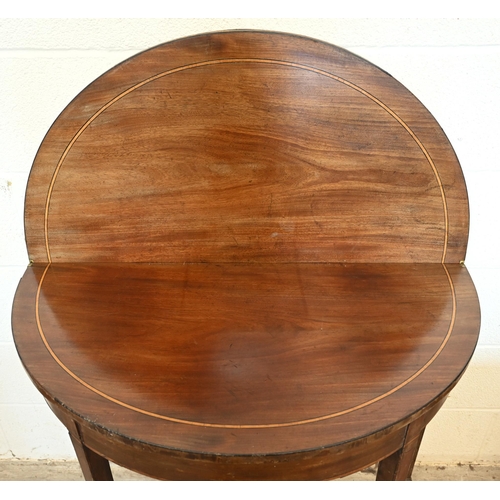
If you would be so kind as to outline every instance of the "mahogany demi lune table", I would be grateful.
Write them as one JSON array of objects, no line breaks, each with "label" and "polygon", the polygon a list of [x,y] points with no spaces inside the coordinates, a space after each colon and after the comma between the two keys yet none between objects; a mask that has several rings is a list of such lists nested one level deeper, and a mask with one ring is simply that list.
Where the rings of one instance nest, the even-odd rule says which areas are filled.
[{"label": "mahogany demi lune table", "polygon": [[30,377],[69,432],[86,479],[112,479],[108,460],[154,478],[183,480],[264,479],[312,480],[338,478],[378,463],[377,480],[409,480],[424,430],[462,375],[472,355],[479,331],[479,306],[473,283],[463,263],[468,237],[468,201],[461,168],[444,133],[425,107],[404,87],[381,69],[340,48],[305,37],[270,32],[232,31],[195,36],[163,44],[120,63],[84,89],[59,116],[40,145],[27,186],[25,219],[26,237],[31,263],[19,284],[13,307],[13,330],[18,352]]}]

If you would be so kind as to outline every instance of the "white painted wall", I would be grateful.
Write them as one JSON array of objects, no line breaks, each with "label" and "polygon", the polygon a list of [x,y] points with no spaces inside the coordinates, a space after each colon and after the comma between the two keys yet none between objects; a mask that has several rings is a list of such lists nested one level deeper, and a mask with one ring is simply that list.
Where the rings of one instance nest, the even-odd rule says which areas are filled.
[{"label": "white painted wall", "polygon": [[482,308],[482,329],[478,348],[468,371],[441,411],[428,427],[419,457],[421,462],[492,462],[500,460],[500,295],[497,284],[500,280],[500,265],[495,256],[500,250],[500,197],[498,191],[500,178],[500,19],[480,19],[107,19],[0,19],[0,458],[75,458],[65,431],[52,414],[23,371],[13,344],[10,323],[10,312],[14,291],[28,261],[23,234],[23,205],[25,188],[32,160],[48,128],[67,103],[88,84],[109,68],[135,53],[168,40],[202,32],[239,28],[265,29],[303,34],[344,47],[380,66],[409,88],[428,108],[445,130],[460,159],[468,186],[471,206],[470,244],[466,263],[477,286]]}]

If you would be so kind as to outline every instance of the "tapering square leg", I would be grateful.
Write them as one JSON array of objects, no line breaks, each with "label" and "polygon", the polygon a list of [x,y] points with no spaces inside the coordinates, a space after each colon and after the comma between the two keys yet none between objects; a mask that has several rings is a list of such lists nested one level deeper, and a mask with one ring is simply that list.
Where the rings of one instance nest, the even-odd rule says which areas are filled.
[{"label": "tapering square leg", "polygon": [[380,461],[378,468],[376,481],[404,481],[411,480],[411,477],[416,459],[425,429],[426,428],[416,429],[410,424],[407,429],[405,439],[402,447],[391,455]]},{"label": "tapering square leg", "polygon": [[84,477],[86,481],[114,481],[110,467],[109,461],[84,445],[80,438],[70,433],[70,437],[82,470]]}]

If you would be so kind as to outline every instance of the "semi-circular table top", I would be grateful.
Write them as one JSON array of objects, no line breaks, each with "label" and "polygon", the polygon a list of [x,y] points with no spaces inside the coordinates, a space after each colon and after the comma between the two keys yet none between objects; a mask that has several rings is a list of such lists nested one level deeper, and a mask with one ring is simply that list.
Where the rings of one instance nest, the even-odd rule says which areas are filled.
[{"label": "semi-circular table top", "polygon": [[51,406],[69,414],[81,423],[123,440],[194,457],[257,457],[315,453],[402,428],[453,389],[472,356],[479,329],[479,307],[474,286],[463,263],[468,237],[468,203],[462,172],[448,139],[425,107],[392,76],[353,54],[317,40],[278,33],[239,31],[201,35],[163,44],[119,64],[83,90],[56,119],[39,149],[29,180],[26,199],[26,237],[31,263],[20,283],[14,303],[13,328],[17,349],[27,372]]},{"label": "semi-circular table top", "polygon": [[290,264],[107,264],[35,265],[29,268],[20,285],[14,314],[17,345],[25,366],[42,393],[52,401],[60,401],[78,415],[114,433],[166,447],[201,453],[232,454],[276,454],[331,446],[370,435],[406,419],[446,391],[458,379],[467,364],[476,341],[477,302],[470,276],[461,265],[423,264]]}]

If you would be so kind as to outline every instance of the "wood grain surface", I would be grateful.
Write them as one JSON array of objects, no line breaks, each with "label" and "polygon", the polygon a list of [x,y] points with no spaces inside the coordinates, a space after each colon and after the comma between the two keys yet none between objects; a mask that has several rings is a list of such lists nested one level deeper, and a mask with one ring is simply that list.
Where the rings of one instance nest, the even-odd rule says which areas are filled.
[{"label": "wood grain surface", "polygon": [[[372,433],[408,416],[448,389],[466,366],[476,340],[477,301],[467,270],[458,265],[424,264],[378,265],[305,264],[77,265],[55,265],[30,267],[20,287],[20,304],[36,296],[35,314],[15,310],[18,349],[32,378],[50,383],[43,389],[47,398],[64,401],[79,414],[96,410],[90,420],[102,423],[106,428],[151,442],[150,433],[165,446],[179,447],[178,439],[192,440],[190,451],[228,453],[275,453],[353,439],[361,432]],[[110,407],[122,416],[117,427],[100,412]],[[216,444],[204,438],[207,434],[227,436]],[[32,317],[32,330],[23,335],[22,323]],[[173,424],[181,430],[168,434],[160,429]]]},{"label": "wood grain surface", "polygon": [[64,111],[45,138],[36,159],[30,179],[26,211],[26,228],[30,258],[35,261],[162,262],[456,262],[464,259],[468,227],[467,199],[461,169],[449,144],[433,117],[404,87],[378,68],[341,49],[298,37],[244,32],[195,37],[188,42],[173,42],[141,54],[110,71],[87,88]]},{"label": "wood grain surface", "polygon": [[16,345],[28,374],[69,432],[86,479],[112,479],[106,459],[161,479],[326,479],[343,476],[380,461],[378,480],[406,480],[410,475],[425,428],[462,375],[472,355],[479,331],[479,306],[474,286],[463,263],[468,239],[468,200],[461,168],[444,133],[425,107],[405,88],[384,71],[343,49],[299,36],[265,32],[241,31],[200,35],[163,44],[123,62],[92,83],[73,100],[49,129],[33,164],[26,195],[26,235],[31,264],[21,281],[14,301],[13,328]]}]

